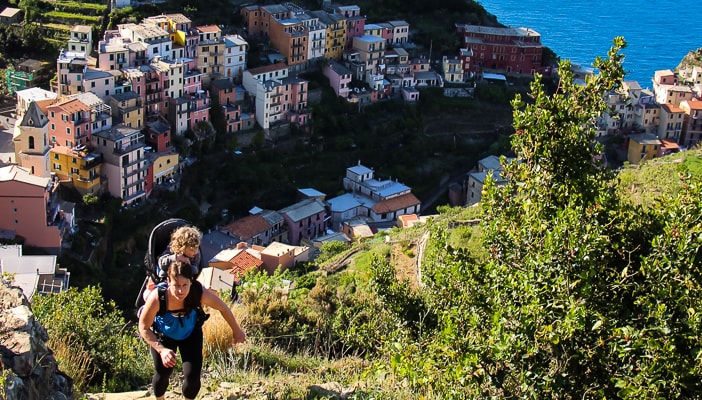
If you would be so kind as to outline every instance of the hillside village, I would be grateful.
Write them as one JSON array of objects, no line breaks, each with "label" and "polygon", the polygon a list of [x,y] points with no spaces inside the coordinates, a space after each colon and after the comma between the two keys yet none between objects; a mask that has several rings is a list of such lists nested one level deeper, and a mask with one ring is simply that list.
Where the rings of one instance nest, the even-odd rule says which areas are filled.
[{"label": "hillside village", "polygon": [[[218,25],[195,26],[184,14],[155,15],[105,31],[103,38],[93,38],[91,26],[77,25],[70,30],[70,37],[56,59],[57,74],[49,90],[32,85],[37,63],[27,62],[8,72],[7,89],[16,94],[16,107],[0,119],[5,129],[13,133],[14,155],[0,161],[0,232],[4,240],[18,240],[56,255],[70,246],[76,224],[75,205],[56,196],[59,185],[68,185],[83,195],[107,195],[120,199],[123,207],[137,206],[148,199],[157,187],[175,190],[179,176],[193,160],[184,156],[192,143],[221,135],[234,135],[259,130],[267,137],[284,134],[292,129],[308,130],[313,117],[309,104],[316,96],[300,73],[320,69],[336,95],[350,103],[362,105],[385,100],[417,102],[424,86],[444,87],[448,95],[473,88],[477,78],[505,85],[506,76],[554,72],[542,64],[543,50],[538,33],[528,28],[491,28],[455,23],[461,46],[454,57],[442,56],[440,71],[434,71],[430,57],[411,58],[405,47],[411,47],[409,25],[406,21],[367,22],[359,6],[331,6],[311,11],[289,4],[242,7],[243,34],[225,34]],[[212,245],[207,256],[219,271],[243,273],[249,267],[271,270],[314,258],[314,250],[329,240],[350,241],[398,224],[411,224],[422,211],[421,201],[402,182],[375,177],[373,168],[359,163],[347,167],[342,195],[330,198],[313,188],[299,189],[299,201],[279,210],[264,210],[253,204],[249,215],[220,227],[204,239]],[[655,71],[652,91],[642,89],[638,82],[628,81],[621,90],[608,96],[614,112],[597,120],[599,139],[619,138],[626,159],[634,164],[696,145],[702,138],[702,67],[692,66],[681,71]],[[68,287],[70,272],[57,267],[54,255],[41,260],[42,269],[26,261],[20,245],[2,254],[3,259],[24,261],[3,262],[3,272],[27,273],[28,293],[61,291]],[[486,157],[462,182],[448,187],[451,204],[465,206],[478,203],[486,175],[501,178],[499,157]],[[249,38],[267,39],[275,50],[267,55],[269,64],[248,69]],[[224,124],[213,121],[213,107],[221,108]],[[16,17],[16,12],[7,9],[1,14]],[[581,78],[594,71],[580,68]],[[221,277],[210,277],[211,282],[222,282]],[[2,23],[16,24],[19,20],[8,19]]]}]

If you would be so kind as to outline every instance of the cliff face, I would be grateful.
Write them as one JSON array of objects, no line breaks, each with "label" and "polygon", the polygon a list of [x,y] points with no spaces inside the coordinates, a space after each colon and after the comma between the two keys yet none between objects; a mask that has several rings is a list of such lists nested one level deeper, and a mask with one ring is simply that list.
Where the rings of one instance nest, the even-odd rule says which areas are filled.
[{"label": "cliff face", "polygon": [[5,281],[0,281],[0,353],[1,357],[0,372],[0,383],[4,383],[0,397],[9,400],[17,400],[72,399],[72,380],[60,371],[51,351],[46,345],[48,338],[46,330],[35,318],[31,310],[29,303],[20,289],[11,287]]}]

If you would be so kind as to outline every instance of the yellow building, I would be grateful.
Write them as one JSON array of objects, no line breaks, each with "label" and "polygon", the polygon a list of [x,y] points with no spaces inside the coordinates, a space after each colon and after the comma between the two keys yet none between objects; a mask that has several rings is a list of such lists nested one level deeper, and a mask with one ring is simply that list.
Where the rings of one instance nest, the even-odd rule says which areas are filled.
[{"label": "yellow building", "polygon": [[628,150],[628,161],[632,164],[638,164],[644,161],[650,160],[659,156],[662,143],[655,134],[645,133],[643,134],[630,136]]},{"label": "yellow building", "polygon": [[77,191],[83,195],[88,193],[99,194],[103,193],[101,176],[102,168],[102,155],[99,153],[88,153],[86,149],[82,148],[72,148],[64,146],[55,146],[51,148],[50,157],[51,171],[63,182],[73,185]]},{"label": "yellow building", "polygon": [[[168,179],[173,177],[176,171],[178,164],[178,153],[155,153],[153,161],[153,184],[162,183]],[[151,158],[151,154],[146,156]]]},{"label": "yellow building", "polygon": [[121,123],[129,127],[136,128],[141,128],[144,123],[144,116],[141,98],[135,93],[135,92],[131,91],[130,92],[118,93],[115,94],[110,97],[109,102],[112,112],[113,122],[117,123]]},{"label": "yellow building", "polygon": [[341,59],[347,40],[346,23],[346,19],[337,14],[332,15],[335,21],[334,23],[327,26],[327,40],[325,44],[325,57],[328,59],[333,59],[337,60]]},{"label": "yellow building", "polygon": [[340,14],[331,14],[321,10],[309,11],[309,14],[319,19],[319,21],[325,28],[326,39],[325,42],[325,51],[324,58],[329,59],[340,60],[342,56],[346,43],[347,34],[346,25],[347,18]]}]

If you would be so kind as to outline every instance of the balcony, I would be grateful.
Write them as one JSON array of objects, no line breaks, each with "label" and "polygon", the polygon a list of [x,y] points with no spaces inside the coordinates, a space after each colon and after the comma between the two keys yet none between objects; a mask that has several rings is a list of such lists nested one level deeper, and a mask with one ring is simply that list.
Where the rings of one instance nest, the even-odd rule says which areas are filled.
[{"label": "balcony", "polygon": [[113,153],[116,154],[126,154],[137,149],[137,148],[145,146],[143,142],[136,142],[126,146],[120,147],[116,147],[113,149]]},{"label": "balcony", "polygon": [[[94,175],[87,177],[83,177],[78,175],[73,179],[76,181],[88,184],[92,184],[93,182],[97,183],[99,182],[100,176],[98,175]],[[97,181],[98,181],[98,182],[94,182]]]},{"label": "balcony", "polygon": [[[136,175],[137,179],[142,174],[146,174],[149,164],[143,159],[139,160],[137,160],[143,163],[143,165],[141,165],[136,168],[130,169],[127,167],[123,167],[123,176],[126,178],[135,177]],[[136,162],[135,162],[131,164],[133,165],[138,163]]]},{"label": "balcony", "polygon": [[129,203],[130,203],[137,199],[145,196],[146,194],[147,193],[143,190],[139,190],[129,195],[123,199],[124,202]]},{"label": "balcony", "polygon": [[160,92],[155,92],[147,95],[146,101],[145,103],[147,106],[152,104],[161,102],[162,98],[161,99],[162,93]]}]

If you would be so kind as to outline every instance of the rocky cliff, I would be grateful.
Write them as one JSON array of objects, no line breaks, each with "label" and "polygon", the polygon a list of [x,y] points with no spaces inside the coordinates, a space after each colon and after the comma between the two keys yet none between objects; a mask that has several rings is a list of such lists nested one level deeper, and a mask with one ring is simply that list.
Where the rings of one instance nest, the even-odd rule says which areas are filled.
[{"label": "rocky cliff", "polygon": [[0,381],[3,385],[0,398],[11,400],[55,400],[72,398],[72,380],[58,370],[58,366],[51,350],[45,345],[48,338],[46,330],[35,318],[32,312],[28,301],[20,289],[12,287],[4,281],[0,281]]}]

